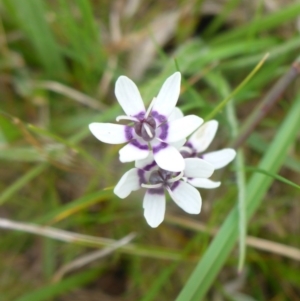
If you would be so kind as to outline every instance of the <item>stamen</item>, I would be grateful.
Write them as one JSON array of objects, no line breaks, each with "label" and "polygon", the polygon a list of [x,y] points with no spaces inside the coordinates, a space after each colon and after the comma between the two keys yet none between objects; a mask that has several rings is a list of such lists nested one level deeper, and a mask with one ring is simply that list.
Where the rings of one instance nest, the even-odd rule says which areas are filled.
[{"label": "stamen", "polygon": [[117,123],[118,122],[121,120],[128,120],[136,122],[140,122],[139,121],[137,118],[129,116],[123,115],[119,116],[116,118]]},{"label": "stamen", "polygon": [[181,179],[183,175],[183,171],[181,171],[180,174],[175,177],[168,180],[168,183],[172,183],[177,181]]},{"label": "stamen", "polygon": [[188,178],[186,177],[182,177],[181,180],[184,180],[182,181],[187,182],[188,180]]},{"label": "stamen", "polygon": [[153,134],[151,132],[150,128],[147,123],[143,123],[143,125],[147,133],[150,138],[153,138]]},{"label": "stamen", "polygon": [[154,184],[145,184],[143,183],[140,185],[144,188],[151,189],[155,188],[159,188],[163,186],[163,184],[162,183]]},{"label": "stamen", "polygon": [[186,152],[191,155],[193,152],[191,148],[186,146],[182,146],[180,149],[180,153],[181,151]]},{"label": "stamen", "polygon": [[146,112],[145,119],[148,117],[151,112],[152,109],[154,104],[155,103],[157,98],[155,97],[154,97],[148,108]]}]

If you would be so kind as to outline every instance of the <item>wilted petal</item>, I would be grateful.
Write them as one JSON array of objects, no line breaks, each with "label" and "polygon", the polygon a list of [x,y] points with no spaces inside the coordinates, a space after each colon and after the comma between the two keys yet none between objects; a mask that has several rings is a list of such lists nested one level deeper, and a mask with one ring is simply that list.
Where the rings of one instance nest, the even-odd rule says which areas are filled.
[{"label": "wilted petal", "polygon": [[185,163],[183,158],[179,151],[175,147],[162,142],[154,144],[153,146],[153,140],[151,143],[153,147],[153,153],[155,161],[160,168],[170,171],[174,172],[178,172],[183,170],[185,166]]},{"label": "wilted petal", "polygon": [[195,178],[206,178],[210,177],[213,173],[214,169],[213,165],[200,158],[187,158],[183,160],[185,161],[185,167],[184,174],[186,177]]},{"label": "wilted petal", "polygon": [[184,116],[183,112],[179,109],[181,108],[175,107],[172,112],[168,117],[168,120],[169,122],[174,120],[179,119],[183,117],[184,117]]},{"label": "wilted petal", "polygon": [[122,199],[127,197],[131,192],[137,190],[141,187],[140,184],[140,179],[138,173],[138,169],[134,168],[125,173],[114,188],[114,192],[118,197],[122,198]]},{"label": "wilted petal", "polygon": [[224,149],[208,153],[202,155],[202,158],[206,161],[213,165],[215,169],[219,169],[225,166],[229,163],[235,158],[236,154],[235,150],[234,149],[226,148],[228,149]]},{"label": "wilted petal", "polygon": [[168,125],[167,134],[165,135],[159,135],[159,139],[160,137],[163,141],[170,142],[175,142],[177,141],[185,138],[198,128],[202,123],[203,119],[197,116],[193,115],[189,115],[179,119],[175,120],[172,121],[167,124]]},{"label": "wilted petal", "polygon": [[181,76],[180,72],[175,72],[173,75],[168,78],[167,79],[164,83],[158,95],[153,107],[153,111],[156,111],[163,115],[169,116],[172,112],[176,105],[180,92],[180,86]]},{"label": "wilted petal", "polygon": [[165,212],[165,195],[163,189],[161,193],[154,193],[150,191],[152,190],[147,190],[147,191],[144,197],[143,204],[144,211],[144,215],[148,224],[152,227],[155,228],[159,225],[160,225],[164,218]]},{"label": "wilted petal", "polygon": [[141,112],[145,112],[145,107],[139,91],[137,87],[134,82],[127,77],[125,76],[120,76],[117,81],[115,87],[115,94],[117,98],[119,103],[123,109],[125,113],[129,116],[133,116],[138,114]]},{"label": "wilted petal", "polygon": [[193,186],[198,188],[202,188],[211,189],[219,187],[221,184],[221,182],[216,182],[209,179],[201,178],[194,178],[192,179],[188,179],[188,183],[189,183]]},{"label": "wilted petal", "polygon": [[124,163],[127,162],[131,162],[137,160],[145,159],[148,155],[149,153],[149,149],[148,144],[147,144],[140,140],[136,139],[134,139],[122,148],[120,149],[119,154],[120,158],[119,156],[120,161]]},{"label": "wilted petal", "polygon": [[109,123],[91,123],[90,125],[89,123],[89,128],[93,135],[99,140],[106,143],[114,144],[118,144],[123,143],[128,141],[133,138],[132,128],[124,125],[113,124]]},{"label": "wilted petal", "polygon": [[178,206],[188,213],[192,214],[196,214],[200,213],[201,209],[202,201],[199,191],[195,188],[193,187],[189,184],[182,181],[181,181],[174,183],[178,185],[174,185],[171,189],[168,189],[168,193],[169,192],[171,197]]},{"label": "wilted petal", "polygon": [[210,144],[215,136],[216,133],[218,128],[218,123],[215,119],[210,121],[206,122],[192,135],[188,141],[193,145],[197,152],[202,152],[207,149],[207,148]]}]

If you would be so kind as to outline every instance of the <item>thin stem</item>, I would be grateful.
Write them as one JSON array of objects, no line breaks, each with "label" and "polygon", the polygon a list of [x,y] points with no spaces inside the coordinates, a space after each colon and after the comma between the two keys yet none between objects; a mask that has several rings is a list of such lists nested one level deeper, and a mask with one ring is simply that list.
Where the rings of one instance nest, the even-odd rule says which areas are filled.
[{"label": "thin stem", "polygon": [[128,244],[136,235],[133,233],[129,233],[131,234],[127,235],[121,239],[116,241],[109,246],[101,250],[94,251],[84,255],[77,258],[71,262],[63,266],[57,271],[53,277],[53,282],[56,282],[60,280],[65,274],[77,269],[78,269],[110,254],[116,250],[117,249],[123,246]]},{"label": "thin stem", "polygon": [[296,77],[300,75],[300,58],[299,56],[291,66],[288,72],[283,75],[275,84],[267,94],[265,97],[252,113],[247,119],[244,124],[237,138],[232,142],[230,146],[234,148],[237,148],[245,142],[245,141],[253,131],[255,128],[267,114],[280,98],[282,94]]},{"label": "thin stem", "polygon": [[256,66],[252,71],[243,81],[239,86],[222,101],[207,117],[206,115],[205,121],[212,119],[218,112],[222,110],[225,105],[245,86],[250,80],[258,71],[262,66],[268,57],[269,55],[269,53],[268,52]]},{"label": "thin stem", "polygon": [[67,86],[55,81],[33,81],[31,84],[33,88],[37,88],[46,89],[60,94],[68,97],[73,100],[77,101],[77,102],[89,107],[99,110],[103,110],[107,109],[107,107],[101,103],[100,104],[99,100],[93,98],[85,94]]},{"label": "thin stem", "polygon": [[[246,207],[246,194],[245,189],[246,191],[245,185],[246,186],[244,167],[244,158],[243,151],[241,148],[237,150],[237,154],[234,163],[237,169],[236,174],[238,190],[238,209],[239,217],[238,215],[239,221],[239,254],[238,271],[241,272],[243,268],[246,256],[246,240],[247,230]],[[238,134],[238,129],[239,127],[235,112],[233,100],[231,100],[226,107],[226,111],[229,123],[231,129],[232,137],[235,138]],[[229,87],[226,83],[225,87],[229,90]]]},{"label": "thin stem", "polygon": [[[295,247],[286,245],[272,241],[252,236],[246,236],[246,244],[250,247],[260,250],[286,257],[300,262],[300,249]],[[193,221],[192,219],[184,218],[177,216],[166,214],[166,222],[175,225],[183,227],[183,228],[193,230],[198,232],[199,231],[206,233],[214,237],[219,231],[219,229],[208,226],[198,221]]]}]

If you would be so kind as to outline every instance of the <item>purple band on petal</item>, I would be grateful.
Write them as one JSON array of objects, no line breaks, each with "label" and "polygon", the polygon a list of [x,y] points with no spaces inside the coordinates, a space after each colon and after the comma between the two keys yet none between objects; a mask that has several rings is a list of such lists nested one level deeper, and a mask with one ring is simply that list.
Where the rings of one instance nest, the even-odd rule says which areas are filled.
[{"label": "purple band on petal", "polygon": [[158,113],[157,111],[152,111],[151,114],[151,116],[157,120],[159,124],[167,121],[167,117]]},{"label": "purple band on petal", "polygon": [[191,152],[191,153],[184,150],[182,150],[180,151],[181,155],[185,158],[193,158],[197,157],[197,152],[192,143],[188,141],[183,145],[186,147],[190,148]]},{"label": "purple band on petal", "polygon": [[144,169],[142,170],[149,171],[154,167],[158,165],[156,163],[154,160],[153,162],[149,164],[142,168]]},{"label": "purple band on petal", "polygon": [[192,149],[194,149],[193,144],[189,141],[187,141],[184,145],[191,148]]},{"label": "purple band on petal", "polygon": [[134,140],[130,141],[130,144],[140,149],[141,150],[148,150],[149,148],[147,144],[143,144],[139,143],[135,138]]},{"label": "purple band on petal", "polygon": [[158,187],[160,188],[155,188],[149,189],[147,190],[149,194],[156,194],[163,195],[164,193],[164,188],[162,187]]},{"label": "purple band on petal", "polygon": [[180,182],[181,181],[177,181],[173,183],[170,187],[171,190],[173,191],[179,186]]},{"label": "purple band on petal", "polygon": [[162,142],[158,145],[153,147],[153,153],[157,153],[161,150],[166,148],[167,146],[168,148],[168,144],[167,144],[163,142]]},{"label": "purple band on petal", "polygon": [[159,136],[160,139],[164,140],[166,139],[168,135],[168,131],[169,127],[168,123],[165,123],[160,125],[161,132]]},{"label": "purple band on petal", "polygon": [[141,169],[138,169],[139,184],[140,185],[144,183],[145,185],[146,181],[145,176],[145,171]]},{"label": "purple band on petal", "polygon": [[171,190],[173,191],[179,186],[180,182],[181,181],[177,181],[173,183],[170,187]]},{"label": "purple band on petal", "polygon": [[128,141],[132,140],[133,138],[133,128],[129,126],[125,126],[125,136]]},{"label": "purple band on petal", "polygon": [[144,118],[146,113],[143,111],[141,111],[141,112],[133,116],[136,118],[140,120],[141,122]]}]

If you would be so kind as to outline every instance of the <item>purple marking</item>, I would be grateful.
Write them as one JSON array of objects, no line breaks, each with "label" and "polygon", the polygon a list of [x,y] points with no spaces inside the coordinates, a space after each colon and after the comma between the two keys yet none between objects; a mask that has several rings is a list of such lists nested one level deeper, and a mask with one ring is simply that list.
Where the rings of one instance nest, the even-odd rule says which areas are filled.
[{"label": "purple marking", "polygon": [[159,136],[160,139],[164,140],[166,139],[168,135],[168,131],[169,127],[168,123],[165,123],[160,125],[161,132]]},{"label": "purple marking", "polygon": [[164,188],[162,187],[158,187],[160,188],[152,188],[147,190],[148,193],[151,194],[156,194],[163,195],[164,193]]},{"label": "purple marking", "polygon": [[184,151],[180,151],[180,152],[184,158],[193,158],[197,157],[197,152],[192,143],[188,141],[183,145],[190,148],[192,152],[190,154],[189,152],[182,150]]},{"label": "purple marking", "polygon": [[134,117],[140,120],[141,121],[144,119],[146,112],[143,112],[143,111],[133,116]]},{"label": "purple marking", "polygon": [[179,185],[181,181],[177,181],[173,183],[170,187],[170,188],[173,192]]},{"label": "purple marking", "polygon": [[157,153],[163,149],[167,148],[168,146],[169,145],[163,142],[162,142],[158,145],[153,147],[153,153]]},{"label": "purple marking", "polygon": [[192,149],[194,149],[193,144],[190,142],[188,141],[183,145],[189,147]]},{"label": "purple marking", "polygon": [[125,126],[125,136],[128,141],[132,140],[133,138],[133,128],[128,126]]},{"label": "purple marking", "polygon": [[130,144],[140,149],[141,150],[149,150],[149,148],[147,144],[143,144],[139,143],[136,139],[134,139],[130,141]]},{"label": "purple marking", "polygon": [[154,167],[158,165],[156,163],[154,160],[153,162],[149,164],[142,168],[144,169],[142,170],[149,171]]},{"label": "purple marking", "polygon": [[156,120],[160,123],[166,122],[167,121],[167,117],[158,113],[157,111],[152,111],[151,114],[152,117],[156,119],[158,119]]},{"label": "purple marking", "polygon": [[141,169],[138,169],[139,184],[139,185],[147,183],[146,182],[145,175],[145,171]]}]

